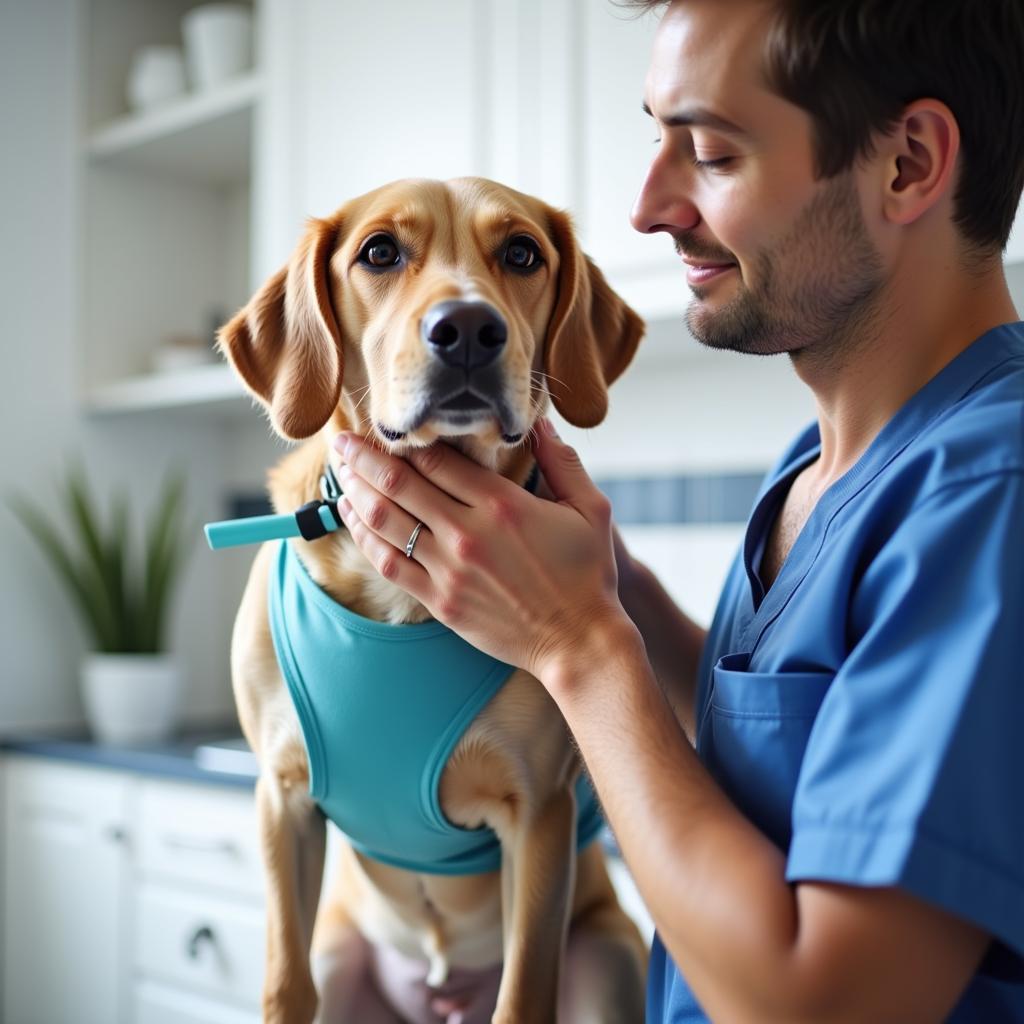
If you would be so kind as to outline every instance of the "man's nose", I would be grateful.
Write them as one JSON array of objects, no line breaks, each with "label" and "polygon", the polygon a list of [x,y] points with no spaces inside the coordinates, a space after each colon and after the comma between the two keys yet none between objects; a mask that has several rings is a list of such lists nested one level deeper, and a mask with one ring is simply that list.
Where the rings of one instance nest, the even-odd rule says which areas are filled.
[{"label": "man's nose", "polygon": [[677,168],[675,172],[659,154],[651,164],[630,212],[630,221],[634,229],[642,233],[652,233],[664,231],[674,234],[696,228],[701,219],[697,207],[689,196],[687,176]]}]

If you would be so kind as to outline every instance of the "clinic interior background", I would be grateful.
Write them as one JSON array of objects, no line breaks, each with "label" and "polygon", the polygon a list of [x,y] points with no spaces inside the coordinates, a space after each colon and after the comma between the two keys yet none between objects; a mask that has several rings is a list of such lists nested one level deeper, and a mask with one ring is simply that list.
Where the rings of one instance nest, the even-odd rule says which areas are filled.
[{"label": "clinic interior background", "polygon": [[[84,84],[104,43],[90,36],[89,11],[127,9],[114,1],[36,0],[5,4],[0,38],[0,136],[7,141],[0,167],[4,241],[0,249],[0,481],[52,502],[65,460],[80,460],[101,497],[123,482],[137,505],[147,508],[169,466],[187,468],[190,518],[196,523],[224,517],[261,495],[266,468],[287,449],[243,396],[104,410],[90,400],[89,379],[97,364],[83,337],[83,321],[138,302],[135,285],[92,274],[114,244],[131,245],[155,307],[173,305],[184,267],[222,234],[239,237],[247,258],[218,270],[218,299],[195,313],[200,328],[216,310],[230,313],[290,251],[306,214],[325,214],[362,187],[420,169],[431,133],[452,119],[459,133],[440,171],[505,177],[573,211],[602,266],[649,320],[649,334],[634,365],[613,389],[609,419],[594,431],[563,430],[595,478],[608,488],[628,542],[691,614],[707,624],[757,481],[797,430],[814,415],[811,400],[783,357],[767,359],[703,351],[682,326],[686,285],[667,237],[634,238],[626,216],[651,149],[652,127],[639,108],[651,22],[629,22],[602,3],[400,3],[384,25],[379,5],[257,2],[261,39],[243,179],[188,205],[191,184],[145,185],[149,196],[166,195],[166,209],[118,223],[117,205],[138,184],[137,170],[116,168],[89,152],[89,139],[119,112],[101,109]],[[7,732],[81,724],[76,678],[85,639],[55,578],[5,506],[0,502],[0,647],[6,654],[0,697],[0,721]],[[234,719],[227,664],[231,625],[252,552],[209,553],[197,532],[174,612],[171,643],[187,664],[186,720],[194,724]],[[418,46],[425,35],[468,53],[484,38],[487,60],[447,61],[436,80]],[[379,97],[367,104],[365,83],[375,74],[368,38],[390,32]],[[423,96],[415,118],[399,112],[411,95],[388,71],[411,63]],[[1024,261],[1008,268],[1018,308],[1024,310]],[[181,245],[179,221],[208,219],[213,226],[195,224],[196,250]],[[104,216],[93,206],[98,188],[106,188]],[[179,11],[189,4],[153,3],[148,8]],[[170,256],[159,226],[177,239]],[[152,337],[139,339],[139,366]],[[559,88],[557,75],[572,75],[571,87]]]}]

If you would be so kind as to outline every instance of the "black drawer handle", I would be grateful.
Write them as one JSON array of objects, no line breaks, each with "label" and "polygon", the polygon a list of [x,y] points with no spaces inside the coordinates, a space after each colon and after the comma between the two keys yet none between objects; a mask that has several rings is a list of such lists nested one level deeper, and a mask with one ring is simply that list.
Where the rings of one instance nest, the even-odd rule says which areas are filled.
[{"label": "black drawer handle", "polygon": [[212,946],[216,947],[216,937],[211,927],[207,925],[202,925],[196,929],[187,942],[186,947],[187,954],[189,958],[195,960],[200,956],[203,943],[208,943]]}]

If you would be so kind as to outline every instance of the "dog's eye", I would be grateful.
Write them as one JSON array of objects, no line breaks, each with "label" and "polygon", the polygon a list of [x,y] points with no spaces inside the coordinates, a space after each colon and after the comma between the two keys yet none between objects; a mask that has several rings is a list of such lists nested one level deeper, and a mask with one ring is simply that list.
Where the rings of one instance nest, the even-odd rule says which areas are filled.
[{"label": "dog's eye", "polygon": [[504,256],[504,261],[506,265],[516,270],[532,270],[540,266],[543,262],[539,245],[530,236],[520,235],[510,239],[505,249]]},{"label": "dog's eye", "polygon": [[364,245],[358,254],[358,260],[368,266],[379,269],[394,266],[400,262],[401,254],[397,242],[388,235],[383,233],[372,236]]}]

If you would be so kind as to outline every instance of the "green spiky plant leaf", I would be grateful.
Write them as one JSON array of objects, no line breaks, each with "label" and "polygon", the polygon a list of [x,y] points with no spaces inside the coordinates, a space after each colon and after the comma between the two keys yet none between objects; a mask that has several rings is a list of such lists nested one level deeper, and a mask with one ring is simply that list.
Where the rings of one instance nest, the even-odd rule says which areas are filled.
[{"label": "green spiky plant leaf", "polygon": [[65,519],[70,527],[71,539],[63,537],[41,505],[20,494],[9,497],[11,510],[33,536],[67,588],[73,604],[91,636],[94,649],[100,653],[158,653],[164,650],[166,621],[171,597],[189,549],[183,539],[196,533],[184,525],[185,480],[181,472],[167,476],[146,529],[141,560],[132,559],[128,500],[123,488],[114,494],[109,527],[105,531],[82,471],[71,467],[66,474],[62,496]]}]

